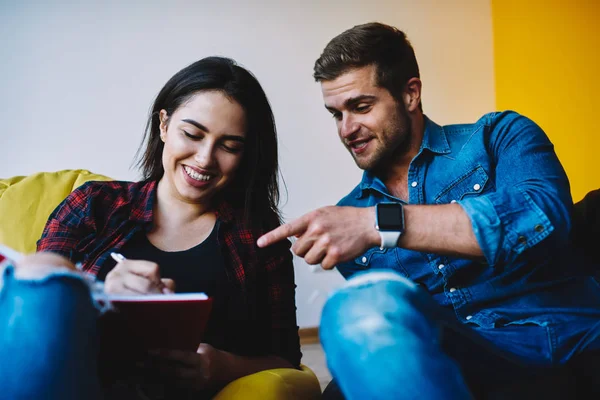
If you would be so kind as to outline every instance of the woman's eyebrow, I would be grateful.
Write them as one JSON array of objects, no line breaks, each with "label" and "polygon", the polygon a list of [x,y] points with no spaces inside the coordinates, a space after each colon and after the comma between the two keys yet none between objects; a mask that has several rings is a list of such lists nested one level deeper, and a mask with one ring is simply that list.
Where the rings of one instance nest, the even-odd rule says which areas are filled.
[{"label": "woman's eyebrow", "polygon": [[192,119],[182,119],[182,121],[190,124],[193,125],[199,129],[204,131],[208,133],[210,133],[210,131],[207,127],[200,123]]},{"label": "woman's eyebrow", "polygon": [[[192,119],[183,119],[180,121],[193,125],[199,129],[207,133],[210,133],[210,131],[207,127],[200,123]],[[220,138],[223,140],[232,140],[237,141],[243,143],[245,142],[245,137],[241,135],[237,135],[231,134],[229,135],[224,135]]]}]

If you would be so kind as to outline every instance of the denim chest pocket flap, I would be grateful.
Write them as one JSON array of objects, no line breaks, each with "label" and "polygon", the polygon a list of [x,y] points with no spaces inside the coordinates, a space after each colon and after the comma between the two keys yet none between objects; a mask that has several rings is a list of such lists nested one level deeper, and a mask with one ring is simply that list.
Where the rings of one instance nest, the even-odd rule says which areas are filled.
[{"label": "denim chest pocket flap", "polygon": [[446,204],[461,200],[466,196],[471,194],[475,195],[483,192],[489,180],[488,175],[482,166],[478,165],[470,171],[462,175],[451,183],[448,187],[444,188],[435,198],[435,203],[440,204]]},{"label": "denim chest pocket flap", "polygon": [[355,263],[358,265],[365,267],[369,266],[370,263],[373,256],[387,252],[388,248],[386,248],[375,247],[370,249],[359,257],[355,258]]}]

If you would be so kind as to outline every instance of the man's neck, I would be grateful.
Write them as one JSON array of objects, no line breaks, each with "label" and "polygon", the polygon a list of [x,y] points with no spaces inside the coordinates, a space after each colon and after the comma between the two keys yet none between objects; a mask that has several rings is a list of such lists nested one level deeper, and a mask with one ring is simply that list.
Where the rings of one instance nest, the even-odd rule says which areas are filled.
[{"label": "man's neck", "polygon": [[418,153],[421,147],[424,136],[425,124],[423,113],[419,113],[410,119],[411,123],[410,127],[411,129],[410,141],[407,145],[407,150],[399,154],[390,161],[389,165],[385,166],[380,176],[388,190],[393,196],[408,202],[408,173],[411,162]]}]

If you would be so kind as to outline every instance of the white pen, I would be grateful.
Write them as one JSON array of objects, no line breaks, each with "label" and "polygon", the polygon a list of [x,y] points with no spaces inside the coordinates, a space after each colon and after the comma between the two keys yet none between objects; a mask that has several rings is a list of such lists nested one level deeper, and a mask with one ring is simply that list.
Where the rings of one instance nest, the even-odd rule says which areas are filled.
[{"label": "white pen", "polygon": [[110,255],[114,260],[118,263],[122,261],[126,260],[126,259],[122,254],[114,252],[111,252]]}]

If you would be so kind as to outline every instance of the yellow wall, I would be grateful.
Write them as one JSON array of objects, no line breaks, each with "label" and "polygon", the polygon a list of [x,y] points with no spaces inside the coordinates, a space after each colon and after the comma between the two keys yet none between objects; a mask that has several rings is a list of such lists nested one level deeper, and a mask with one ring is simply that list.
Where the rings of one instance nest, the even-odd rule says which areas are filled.
[{"label": "yellow wall", "polygon": [[533,119],[545,130],[553,143],[570,179],[574,201],[581,199],[589,190],[600,188],[600,105],[600,2],[596,0],[523,0],[492,0],[492,19],[494,35],[494,50],[496,89],[496,103],[498,110],[513,109]]}]

